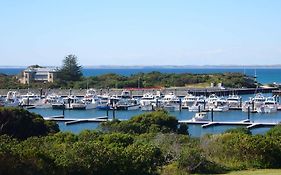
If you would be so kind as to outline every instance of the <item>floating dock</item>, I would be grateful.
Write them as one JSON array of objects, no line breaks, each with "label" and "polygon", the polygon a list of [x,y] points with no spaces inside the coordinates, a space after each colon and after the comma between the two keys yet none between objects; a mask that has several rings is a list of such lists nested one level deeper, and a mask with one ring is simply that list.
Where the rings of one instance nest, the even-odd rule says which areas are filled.
[{"label": "floating dock", "polygon": [[112,120],[113,119],[108,119],[108,116],[104,116],[92,118],[64,118],[64,116],[62,115],[58,116],[54,116],[48,117],[44,117],[44,120],[46,120],[58,122],[65,122],[66,125],[76,124],[80,123],[89,122],[93,122],[97,123],[104,122]]},{"label": "floating dock", "polygon": [[[238,121],[204,121],[184,120],[180,120],[177,122],[181,123],[199,125],[201,125],[202,128],[205,128],[213,126],[222,125],[228,125],[241,126],[245,126],[249,129],[259,127],[271,127],[280,124],[280,122],[262,122],[256,121],[258,122],[251,121],[248,119],[244,119],[246,120]],[[44,120],[46,120],[58,122],[65,122],[66,125],[71,125],[81,123],[89,122],[98,123],[103,122],[112,121],[112,119],[109,119],[108,116],[103,116],[92,118],[64,118],[64,116],[63,115],[60,115],[56,116],[44,117]],[[123,121],[127,119],[117,119]]]},{"label": "floating dock", "polygon": [[186,120],[182,120],[178,122],[180,123],[193,124],[197,125],[201,125],[202,128],[206,128],[211,126],[224,125],[232,125],[241,126],[245,126],[249,129],[257,127],[263,127],[267,126],[270,127],[275,126],[281,123],[277,122],[258,122],[249,121],[247,118],[246,120],[238,121],[204,121],[200,121]]}]

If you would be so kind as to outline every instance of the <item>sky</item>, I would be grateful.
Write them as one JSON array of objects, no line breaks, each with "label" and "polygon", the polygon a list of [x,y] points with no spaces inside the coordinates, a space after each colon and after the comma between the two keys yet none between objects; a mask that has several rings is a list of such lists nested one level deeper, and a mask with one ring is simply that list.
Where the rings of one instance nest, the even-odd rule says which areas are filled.
[{"label": "sky", "polygon": [[281,64],[281,0],[133,0],[49,0],[45,1],[37,0],[0,0],[0,66],[26,66],[36,64],[47,66],[54,66],[61,65],[65,55],[74,54],[78,57],[79,64],[86,66],[109,65],[230,65],[264,65]]}]

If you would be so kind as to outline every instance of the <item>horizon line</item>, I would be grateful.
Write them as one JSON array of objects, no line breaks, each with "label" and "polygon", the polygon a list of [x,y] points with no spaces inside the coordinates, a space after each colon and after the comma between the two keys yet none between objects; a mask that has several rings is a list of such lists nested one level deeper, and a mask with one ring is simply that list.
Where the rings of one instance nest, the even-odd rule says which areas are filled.
[{"label": "horizon line", "polygon": [[[281,68],[281,64],[260,65],[251,64],[247,65],[242,65],[236,64],[238,65],[226,64],[221,64],[219,65],[81,65],[83,69],[84,68],[147,68],[145,67],[154,68],[152,67],[159,68],[249,68],[247,67],[252,68]],[[5,65],[1,66],[0,64],[0,68],[25,68],[29,66],[8,65]],[[59,67],[61,66],[45,65],[41,65],[39,66],[50,67]]]}]

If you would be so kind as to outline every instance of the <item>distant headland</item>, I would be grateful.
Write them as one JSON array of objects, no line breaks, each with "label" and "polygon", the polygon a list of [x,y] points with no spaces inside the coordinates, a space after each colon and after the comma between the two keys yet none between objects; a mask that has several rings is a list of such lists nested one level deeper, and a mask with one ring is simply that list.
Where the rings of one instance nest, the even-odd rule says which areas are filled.
[{"label": "distant headland", "polygon": [[[281,68],[281,64],[277,64],[273,65],[82,65],[83,68],[87,68],[106,69],[134,69],[153,68],[157,68],[176,69],[185,69],[183,68],[190,69],[215,69],[241,69],[260,69],[264,68],[268,69],[272,68],[273,69],[279,69]],[[28,66],[18,66],[4,65],[0,65],[0,68],[25,68]],[[47,65],[43,65],[46,67],[54,67],[56,66]]]}]

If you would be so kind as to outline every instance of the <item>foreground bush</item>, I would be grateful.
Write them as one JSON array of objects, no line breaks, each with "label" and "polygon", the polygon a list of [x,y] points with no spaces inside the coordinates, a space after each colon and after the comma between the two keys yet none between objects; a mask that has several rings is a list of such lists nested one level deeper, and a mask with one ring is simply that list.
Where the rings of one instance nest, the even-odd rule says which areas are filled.
[{"label": "foreground bush", "polygon": [[[90,175],[94,174],[103,175],[113,174],[117,175],[130,174],[141,175],[170,174],[181,175],[193,173],[201,173],[208,174],[222,173],[228,170],[232,170],[254,168],[281,168],[281,147],[280,126],[273,127],[264,135],[251,135],[247,129],[243,128],[232,129],[223,134],[207,135],[199,139],[190,137],[186,134],[178,134],[185,132],[187,128],[185,126],[180,129],[176,119],[164,111],[158,111],[137,116],[127,121],[115,121],[106,123],[101,126],[101,130],[85,130],[78,134],[67,132],[54,133],[57,126],[52,123],[46,124],[44,120],[38,116],[22,109],[2,108],[0,111],[3,130],[7,135],[3,132],[0,136],[0,174],[10,175],[15,174],[26,174],[54,175],[52,174],[72,175],[81,174]],[[22,128],[23,124],[27,128]]]},{"label": "foreground bush", "polygon": [[217,135],[213,135],[202,138],[201,144],[204,149],[204,151],[207,156],[209,160],[212,160],[224,166],[228,167],[232,169],[259,168],[281,168],[281,139],[276,137],[276,138],[271,137],[262,135],[250,135],[243,133],[233,133],[228,133]]},{"label": "foreground bush", "polygon": [[126,121],[120,121],[118,120],[106,122],[101,124],[101,130],[105,132],[119,132],[136,134],[151,133],[149,132],[155,133],[160,132],[165,133],[169,133],[171,132],[183,134],[188,134],[188,129],[186,125],[180,125],[180,128],[179,125],[178,121],[174,116],[168,115],[170,114],[166,111],[162,110],[158,110],[158,111],[147,113],[141,114],[130,119]]},{"label": "foreground bush", "polygon": [[30,113],[29,111],[23,109],[17,108],[8,108],[0,107],[0,135],[5,134],[6,134],[19,139],[25,139],[32,136],[42,136],[46,135],[50,133],[55,133],[59,131],[59,129],[58,125],[54,122],[50,121],[46,121],[39,115],[34,113]]},{"label": "foreground bush", "polygon": [[[88,175],[95,174],[104,175],[113,174],[117,175],[126,174],[133,174],[137,175],[148,174],[156,174],[158,167],[162,166],[163,162],[163,157],[160,149],[155,145],[144,143],[135,143],[133,137],[127,134],[105,134],[88,141],[79,140],[80,135],[75,138],[73,134],[69,133],[63,134],[59,133],[51,136],[39,137],[31,137],[23,141],[17,141],[5,135],[0,136],[0,174],[10,175],[9,174],[44,174],[48,175],[53,174],[83,174]],[[65,137],[76,139],[61,139]]]}]

